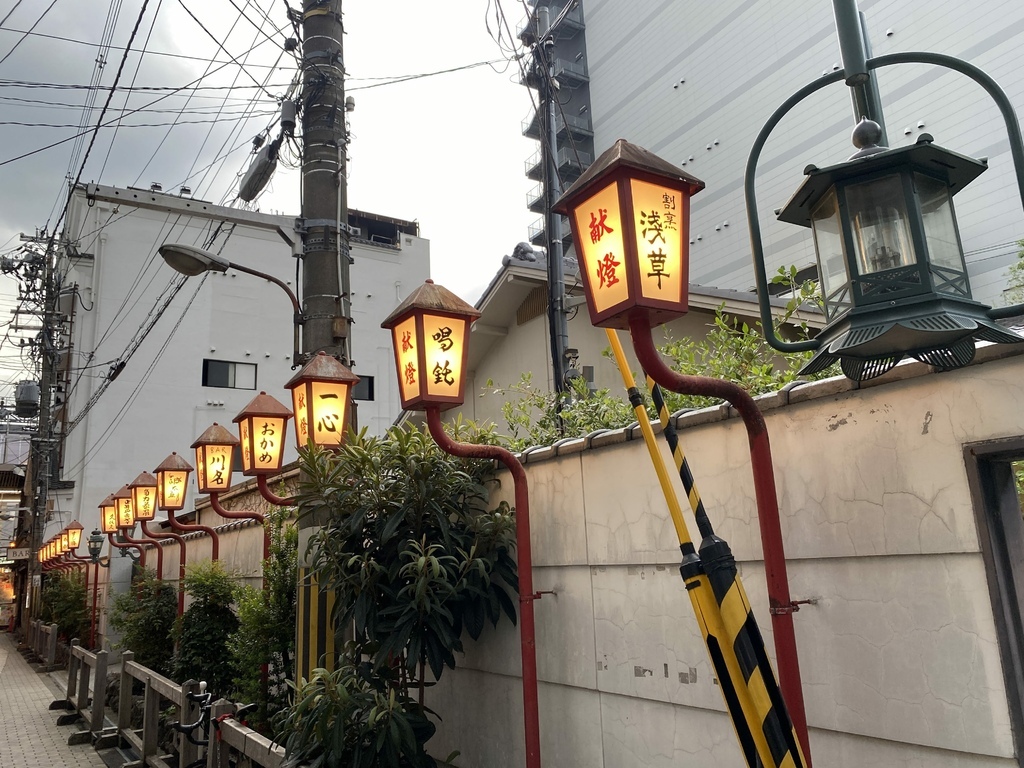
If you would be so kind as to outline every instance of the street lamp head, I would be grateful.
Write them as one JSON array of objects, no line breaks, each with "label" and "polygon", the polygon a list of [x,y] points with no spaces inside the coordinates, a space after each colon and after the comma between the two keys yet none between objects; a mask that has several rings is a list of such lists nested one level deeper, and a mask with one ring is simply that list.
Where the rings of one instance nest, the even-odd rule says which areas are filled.
[{"label": "street lamp head", "polygon": [[131,491],[128,485],[125,485],[112,495],[115,504],[117,519],[117,529],[133,529],[135,525],[135,519],[132,501],[132,496]]},{"label": "street lamp head", "polygon": [[381,327],[391,330],[395,353],[401,403],[404,409],[419,410],[434,407],[444,410],[463,404],[469,347],[468,342],[470,325],[481,313],[445,288],[428,280],[414,291],[382,322]]},{"label": "street lamp head", "polygon": [[93,564],[98,563],[102,549],[104,537],[99,529],[94,529],[87,541],[88,552]]},{"label": "street lamp head", "polygon": [[84,528],[81,523],[77,521],[73,521],[66,528],[68,535],[69,546],[70,550],[77,550],[80,544],[82,535]]},{"label": "street lamp head", "polygon": [[688,307],[688,255],[690,198],[705,187],[703,182],[646,150],[621,139],[599,157],[553,206],[554,211],[568,216],[577,248],[581,274],[593,326],[628,329],[631,317],[645,316],[652,327],[686,314]]},{"label": "street lamp head", "polygon": [[65,528],[59,535],[59,554],[62,555],[70,551],[70,538],[67,530]]},{"label": "street lamp head", "polygon": [[196,451],[197,483],[199,493],[206,494],[228,491],[231,486],[234,454],[234,449],[240,443],[234,435],[218,423],[213,423],[191,446]]},{"label": "street lamp head", "polygon": [[924,133],[914,145],[893,149],[877,146],[881,131],[877,124],[863,119],[854,131],[853,144],[859,149],[848,161],[825,168],[807,167],[805,181],[780,213],[779,220],[812,228],[828,325],[818,334],[819,350],[800,373],[815,373],[838,361],[849,379],[866,380],[885,373],[907,355],[940,369],[958,368],[974,359],[975,339],[997,342],[1024,341],[987,317],[988,307],[973,300],[951,198],[986,170],[987,164],[934,145],[930,136]]},{"label": "street lamp head", "polygon": [[254,476],[270,474],[280,471],[282,463],[286,423],[292,414],[285,405],[266,393],[261,391],[232,421],[238,424],[242,461],[242,472],[244,476]]},{"label": "street lamp head", "polygon": [[112,494],[106,497],[99,505],[100,515],[100,524],[103,533],[108,534],[116,533],[118,528],[118,521],[116,503]]},{"label": "street lamp head", "polygon": [[177,511],[184,508],[188,477],[194,468],[174,451],[154,471],[156,476],[157,488],[157,507],[164,511]]},{"label": "street lamp head", "polygon": [[320,351],[284,386],[292,392],[297,447],[303,447],[310,439],[319,447],[336,448],[343,444],[349,420],[351,390],[360,379],[352,371],[332,356]]},{"label": "street lamp head", "polygon": [[153,475],[147,472],[142,472],[128,485],[131,495],[132,510],[135,520],[145,522],[153,520],[156,512],[157,480]]},{"label": "street lamp head", "polygon": [[179,273],[188,276],[195,276],[208,271],[225,273],[231,265],[230,261],[209,251],[192,246],[180,244],[164,244],[159,247],[158,251],[167,264]]}]

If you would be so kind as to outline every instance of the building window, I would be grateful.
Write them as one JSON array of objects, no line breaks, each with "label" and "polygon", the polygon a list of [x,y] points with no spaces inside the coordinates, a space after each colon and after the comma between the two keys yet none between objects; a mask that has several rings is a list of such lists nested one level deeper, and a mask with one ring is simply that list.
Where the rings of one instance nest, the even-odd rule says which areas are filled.
[{"label": "building window", "polygon": [[1024,513],[1020,491],[1024,483],[1024,438],[1012,438],[983,443],[969,444],[963,447],[978,529],[980,546],[985,565],[1003,667],[1013,735],[1020,755],[1020,747],[1024,742]]},{"label": "building window", "polygon": [[361,376],[359,381],[354,387],[352,396],[354,400],[370,401],[374,400],[374,376]]},{"label": "building window", "polygon": [[202,386],[254,390],[256,386],[256,374],[257,366],[253,364],[239,363],[227,361],[204,359],[203,363],[202,380]]}]

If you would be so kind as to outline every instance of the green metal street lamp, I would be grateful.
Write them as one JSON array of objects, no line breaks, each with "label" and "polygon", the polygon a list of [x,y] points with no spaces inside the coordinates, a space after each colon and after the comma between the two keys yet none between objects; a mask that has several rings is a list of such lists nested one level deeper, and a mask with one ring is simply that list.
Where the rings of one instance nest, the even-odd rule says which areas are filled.
[{"label": "green metal street lamp", "polygon": [[[951,198],[988,168],[986,163],[936,146],[926,133],[913,146],[890,149],[884,146],[884,125],[873,74],[876,69],[896,64],[928,64],[960,72],[985,89],[1001,111],[1008,137],[1020,195],[1024,203],[1024,141],[1011,101],[995,81],[977,67],[953,57],[929,52],[900,52],[871,58],[855,0],[832,0],[844,68],[816,79],[793,94],[771,115],[754,142],[747,161],[744,182],[747,217],[764,334],[770,345],[781,352],[817,351],[800,373],[816,373],[838,360],[846,376],[859,382],[882,375],[907,355],[943,371],[960,367],[974,359],[976,342],[1023,343],[1024,338],[994,322],[1024,313],[1024,304],[994,309],[973,299]],[[815,339],[786,343],[774,333],[755,188],[756,168],[766,141],[785,115],[810,95],[841,80],[851,88],[858,123],[852,139],[858,150],[847,162],[825,168],[807,167],[805,182],[778,215],[781,221],[812,227],[828,323]]]},{"label": "green metal street lamp", "polygon": [[859,149],[847,162],[820,169],[808,166],[804,182],[778,216],[782,221],[812,228],[828,324],[816,338],[821,347],[800,372],[811,375],[838,361],[846,377],[863,381],[883,374],[908,355],[942,370],[966,366],[974,357],[976,339],[1004,344],[1024,340],[987,317],[988,307],[972,299],[952,198],[987,169],[985,163],[933,145],[931,135],[923,134],[913,146],[891,149],[879,145],[883,132],[878,124],[864,118],[853,131],[853,144]]}]

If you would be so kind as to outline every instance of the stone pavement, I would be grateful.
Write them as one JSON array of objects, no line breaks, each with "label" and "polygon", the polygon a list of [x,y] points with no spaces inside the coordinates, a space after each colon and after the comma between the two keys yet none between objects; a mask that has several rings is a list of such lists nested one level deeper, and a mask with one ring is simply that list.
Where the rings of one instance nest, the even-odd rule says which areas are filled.
[{"label": "stone pavement", "polygon": [[13,636],[0,632],[0,765],[4,768],[103,768],[106,764],[91,745],[67,746],[68,735],[78,730],[77,726],[56,726],[56,720],[61,711],[48,711],[49,703],[64,696],[48,675],[37,673],[17,650]]}]

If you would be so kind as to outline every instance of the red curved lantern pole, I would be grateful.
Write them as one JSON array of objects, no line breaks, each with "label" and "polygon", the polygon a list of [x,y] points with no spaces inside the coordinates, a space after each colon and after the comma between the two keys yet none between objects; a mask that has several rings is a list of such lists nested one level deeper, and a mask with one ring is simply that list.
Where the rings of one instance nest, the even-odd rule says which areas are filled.
[{"label": "red curved lantern pole", "polygon": [[125,538],[125,542],[117,542],[113,533],[107,533],[108,539],[111,546],[124,550],[133,549],[139,553],[139,565],[144,568],[146,564],[146,553],[144,549],[139,543],[135,543],[125,537],[123,533],[120,535]]}]

